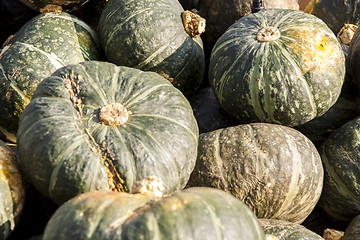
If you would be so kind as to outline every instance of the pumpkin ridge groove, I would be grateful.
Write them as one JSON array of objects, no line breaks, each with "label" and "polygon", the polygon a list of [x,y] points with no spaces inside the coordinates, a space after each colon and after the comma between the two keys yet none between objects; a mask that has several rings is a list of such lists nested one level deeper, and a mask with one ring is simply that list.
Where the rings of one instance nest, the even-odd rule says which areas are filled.
[{"label": "pumpkin ridge groove", "polygon": [[[185,71],[186,67],[190,64],[191,61],[186,61],[186,63],[181,69],[181,70],[172,78],[177,79],[178,76],[182,76],[180,75]],[[194,47],[197,45],[192,45],[191,52],[192,53],[187,56],[191,56],[195,55],[194,53],[196,52],[196,48]],[[187,40],[186,37],[184,43]]]},{"label": "pumpkin ridge groove", "polygon": [[15,75],[17,70],[15,70],[12,74],[12,76],[7,77],[4,70],[3,66],[0,63],[0,69],[3,74],[2,74],[4,77],[4,79],[8,80],[9,84],[13,90],[14,89],[17,92],[26,103],[30,102],[30,99],[27,98],[25,93],[18,87],[16,81],[13,80],[13,78]]},{"label": "pumpkin ridge groove", "polygon": [[[134,96],[132,96],[126,100],[125,100],[123,105],[130,109],[133,104],[137,104],[136,103],[139,98],[147,96],[147,95],[152,93],[155,90],[164,87],[173,87],[169,85],[170,83],[169,81],[169,84],[158,84],[151,87],[143,91],[142,91],[138,94]],[[132,117],[134,115],[133,113]],[[124,98],[126,98],[125,96]]]}]

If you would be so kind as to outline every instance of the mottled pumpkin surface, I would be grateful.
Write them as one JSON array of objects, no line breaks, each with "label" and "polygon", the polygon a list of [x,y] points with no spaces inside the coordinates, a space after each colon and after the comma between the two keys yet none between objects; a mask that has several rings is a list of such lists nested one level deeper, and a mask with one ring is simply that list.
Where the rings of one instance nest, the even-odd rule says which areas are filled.
[{"label": "mottled pumpkin surface", "polygon": [[209,82],[224,109],[241,123],[256,122],[270,122],[290,126],[294,126],[302,124],[324,114],[336,101],[340,94],[345,75],[345,57],[340,45],[334,34],[321,19],[301,11],[280,9],[268,9],[241,18],[235,23],[220,37],[212,51],[209,68]]},{"label": "mottled pumpkin surface", "polygon": [[172,195],[161,198],[148,197],[137,194],[96,192],[85,193],[70,200],[61,206],[51,218],[44,232],[43,240],[82,239],[100,239],[104,240],[117,239],[145,239],[158,240],[162,239],[173,240],[198,240],[202,239],[215,240],[227,239],[252,240],[264,240],[264,233],[255,215],[240,201],[229,194],[219,190],[210,188],[192,188],[177,192]]},{"label": "mottled pumpkin surface", "polygon": [[23,208],[24,203],[25,199],[25,190],[21,173],[20,173],[18,164],[15,152],[2,141],[0,139],[0,198],[1,202],[0,207],[0,239],[3,240],[7,238],[14,229],[18,221]]},{"label": "mottled pumpkin surface", "polygon": [[164,193],[170,193],[184,187],[195,164],[197,152],[198,128],[190,104],[181,92],[159,74],[126,67],[119,67],[108,62],[87,61],[80,64],[67,66],[58,70],[51,76],[40,83],[28,105],[21,116],[17,135],[19,154],[24,173],[40,192],[57,203],[61,203],[82,192],[99,189],[132,192],[133,184],[145,178],[154,176],[164,183]]},{"label": "mottled pumpkin surface", "polygon": [[323,182],[323,168],[319,154],[312,142],[297,130],[284,126],[265,123],[255,123],[253,124],[246,124],[229,127],[205,133],[200,135],[197,161],[188,183],[188,187],[201,186],[218,188],[230,193],[242,201],[251,208],[258,218],[281,219],[300,224],[311,212],[320,198]]},{"label": "mottled pumpkin surface", "polygon": [[[9,40],[2,49],[0,55],[0,131],[3,127],[8,133],[4,135],[16,135],[16,131],[18,126],[19,117],[31,98],[33,92],[39,83],[45,78],[51,75],[55,70],[68,64],[73,64],[89,60],[100,60],[100,45],[97,44],[97,34],[85,23],[81,20],[73,16],[66,13],[48,13],[46,14],[40,14],[28,22],[14,35]],[[14,137],[11,140],[15,142]]]}]

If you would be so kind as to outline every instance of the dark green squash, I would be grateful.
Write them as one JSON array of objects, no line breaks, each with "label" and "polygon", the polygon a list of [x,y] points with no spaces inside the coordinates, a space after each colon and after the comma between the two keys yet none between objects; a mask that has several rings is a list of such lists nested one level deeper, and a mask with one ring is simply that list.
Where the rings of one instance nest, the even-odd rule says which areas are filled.
[{"label": "dark green squash", "polygon": [[358,29],[355,33],[353,37],[350,45],[348,51],[347,66],[347,74],[349,79],[349,83],[352,87],[351,91],[355,94],[353,94],[358,100],[360,97],[359,91],[360,89],[360,75],[358,69],[358,67],[360,63],[360,29]]},{"label": "dark green squash", "polygon": [[20,1],[24,4],[33,9],[41,13],[50,12],[72,11],[89,1],[87,0],[18,0]]},{"label": "dark green squash", "polygon": [[13,36],[8,41],[0,53],[0,130],[7,138],[7,140],[16,141],[15,137],[18,126],[19,117],[27,104],[30,100],[33,92],[41,80],[49,76],[57,69],[69,64],[74,64],[88,60],[100,60],[100,46],[97,40],[97,33],[92,30],[88,25],[81,20],[73,16],[66,13],[48,13],[46,14],[40,14],[28,22]]},{"label": "dark green squash", "polygon": [[211,240],[233,239],[242,240],[264,240],[264,233],[257,219],[248,207],[239,200],[220,190],[209,188],[192,188],[177,192],[170,196],[159,198],[151,197],[134,194],[107,192],[101,191],[85,193],[74,198],[63,204],[55,213],[49,221],[44,231],[43,240],[61,240],[75,239],[79,240],[94,239],[108,240],[119,239],[137,240],[135,239],[198,240],[202,239]]},{"label": "dark green squash", "polygon": [[0,202],[1,200],[0,209],[0,239],[4,240],[12,233],[20,218],[23,207],[25,200],[25,190],[22,175],[19,168],[15,152],[8,146],[4,142],[0,140]]},{"label": "dark green squash", "polygon": [[[101,42],[108,60],[118,65],[132,67],[144,70],[154,71],[164,76],[186,95],[196,91],[200,86],[203,79],[205,68],[205,58],[201,38],[198,36],[202,31],[197,32],[197,26],[192,27],[197,34],[194,38],[186,32],[182,19],[184,10],[178,0],[146,0],[136,1],[112,0],[107,3],[101,15],[99,23],[99,33]],[[200,24],[203,30],[205,25]]]},{"label": "dark green squash", "polygon": [[360,126],[360,117],[356,117],[356,118],[346,123],[339,128],[333,131],[331,135],[326,139],[319,149],[321,156],[325,172],[324,177],[324,185],[320,200],[319,201],[319,206],[335,221],[348,223],[355,217],[360,214],[360,187],[358,183],[360,182],[360,157],[359,153],[360,141],[360,136],[359,132]]},{"label": "dark green squash", "polygon": [[342,240],[358,240],[360,235],[360,215],[357,215],[356,217],[352,219],[350,223],[345,230],[344,235],[341,239]]},{"label": "dark green squash", "polygon": [[209,69],[209,78],[210,84],[223,108],[227,112],[241,123],[258,122],[268,122],[291,126],[297,126],[324,114],[336,101],[340,94],[345,75],[345,59],[340,44],[333,33],[322,20],[310,14],[295,10],[279,9],[267,9],[241,18],[235,23],[220,37],[212,51]]},{"label": "dark green squash", "polygon": [[241,200],[253,210],[258,218],[281,219],[296,223],[300,223],[308,216],[315,206],[321,194],[323,181],[323,169],[319,154],[312,142],[297,130],[284,126],[265,123],[254,123],[229,127],[201,134],[199,139],[198,156],[194,170],[191,175],[187,187],[201,186],[218,188],[230,193]]},{"label": "dark green squash", "polygon": [[265,235],[265,239],[272,240],[325,240],[321,236],[317,234],[303,226],[299,224],[286,221],[282,220],[272,219],[258,219],[261,225],[264,230]]},{"label": "dark green squash", "polygon": [[181,92],[159,74],[126,67],[119,67],[112,63],[92,61],[87,61],[80,64],[67,66],[58,70],[50,77],[43,80],[35,91],[31,101],[21,116],[17,135],[19,154],[24,174],[35,187],[43,194],[59,204],[80,193],[100,189],[131,192],[135,182],[152,176],[164,183],[164,193],[171,193],[185,186],[196,161],[198,138],[198,128],[190,104]]}]

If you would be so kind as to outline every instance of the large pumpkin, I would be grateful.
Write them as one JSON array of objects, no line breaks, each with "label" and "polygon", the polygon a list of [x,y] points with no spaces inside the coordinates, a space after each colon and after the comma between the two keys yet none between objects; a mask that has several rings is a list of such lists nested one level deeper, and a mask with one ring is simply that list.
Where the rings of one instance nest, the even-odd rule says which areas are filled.
[{"label": "large pumpkin", "polygon": [[98,191],[86,193],[78,196],[63,204],[50,219],[44,231],[43,240],[61,240],[75,239],[79,240],[94,239],[108,240],[119,239],[137,240],[135,239],[198,240],[202,239],[211,240],[231,239],[246,240],[264,240],[264,233],[256,217],[246,205],[229,194],[219,190],[210,188],[192,188],[177,192],[169,197],[158,198],[133,194]]},{"label": "large pumpkin", "polygon": [[0,132],[7,136],[8,140],[15,141],[16,132],[18,125],[19,117],[27,104],[30,100],[33,92],[40,81],[49,76],[57,69],[68,64],[73,64],[89,60],[100,60],[100,46],[97,41],[97,34],[83,21],[73,16],[66,13],[48,13],[46,14],[40,14],[25,24],[15,35],[11,37],[3,48],[0,54]]},{"label": "large pumpkin", "polygon": [[23,182],[22,176],[20,172],[15,152],[8,146],[0,140],[0,202],[1,200],[0,209],[0,239],[4,240],[12,233],[20,218],[25,200],[25,188]]},{"label": "large pumpkin", "polygon": [[209,81],[220,103],[224,109],[241,123],[255,122],[260,121],[292,126],[300,125],[324,114],[338,99],[344,81],[345,71],[345,61],[344,54],[339,43],[333,33],[321,19],[301,11],[280,9],[267,9],[241,18],[228,29],[218,40],[212,51],[209,69]]},{"label": "large pumpkin", "polygon": [[359,156],[360,138],[359,132],[360,124],[360,117],[356,117],[356,118],[346,123],[339,128],[333,131],[331,135],[326,139],[319,149],[324,167],[325,172],[324,179],[324,185],[319,204],[332,219],[336,221],[348,223],[355,217],[360,214],[360,187],[358,183],[360,182],[360,154]]},{"label": "large pumpkin", "polygon": [[164,183],[164,193],[170,193],[185,186],[196,161],[198,137],[198,128],[190,104],[180,91],[159,74],[126,67],[120,67],[106,62],[88,61],[77,65],[70,65],[60,69],[40,83],[33,96],[31,101],[21,116],[17,135],[20,160],[24,174],[39,191],[57,203],[61,203],[82,192],[99,189],[131,192],[135,182],[151,176]]},{"label": "large pumpkin", "polygon": [[[108,60],[118,65],[133,67],[138,69],[154,71],[166,77],[173,85],[181,90],[186,95],[190,94],[198,89],[203,79],[205,68],[205,56],[203,50],[201,38],[198,36],[204,29],[203,21],[197,21],[197,17],[193,16],[190,12],[185,12],[178,0],[143,0],[139,1],[113,0],[107,3],[101,15],[99,23],[99,33],[101,42]],[[184,25],[182,19],[191,20]],[[186,29],[192,30],[192,32],[187,33]],[[198,23],[194,25],[188,23],[194,23],[194,22]]]},{"label": "large pumpkin", "polygon": [[201,134],[199,141],[197,162],[188,183],[188,187],[201,186],[218,188],[230,193],[241,200],[254,211],[258,218],[280,219],[300,224],[313,210],[321,194],[323,182],[323,168],[319,154],[312,142],[297,130],[284,126],[265,123],[254,123],[229,127]]}]

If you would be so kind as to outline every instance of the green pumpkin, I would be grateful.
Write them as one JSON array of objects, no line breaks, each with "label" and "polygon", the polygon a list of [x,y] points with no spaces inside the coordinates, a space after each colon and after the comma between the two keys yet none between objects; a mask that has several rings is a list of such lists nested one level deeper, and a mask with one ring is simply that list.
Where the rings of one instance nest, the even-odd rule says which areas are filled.
[{"label": "green pumpkin", "polygon": [[198,128],[190,104],[181,92],[159,74],[126,67],[119,67],[112,63],[92,61],[87,61],[80,64],[67,66],[58,70],[50,77],[43,80],[35,91],[31,101],[21,116],[17,135],[19,154],[24,174],[35,187],[43,194],[59,204],[80,193],[100,189],[131,192],[136,182],[149,177],[154,177],[164,183],[164,193],[171,193],[185,186],[196,161],[198,138]]},{"label": "green pumpkin", "polygon": [[319,153],[311,141],[298,131],[289,127],[266,123],[253,123],[233,126],[201,134],[199,138],[198,156],[194,170],[191,175],[187,187],[193,187],[197,186],[218,188],[230,193],[245,203],[255,213],[258,218],[281,219],[300,224],[312,211],[320,198],[323,182],[323,169]]},{"label": "green pumpkin", "polygon": [[49,76],[57,69],[69,64],[74,64],[89,60],[100,60],[100,46],[97,40],[97,34],[83,21],[73,16],[66,13],[46,13],[37,16],[28,22],[13,36],[9,40],[0,53],[0,131],[9,140],[15,142],[15,137],[18,126],[19,117],[31,98],[33,92],[41,80]]},{"label": "green pumpkin", "polygon": [[350,45],[348,51],[347,66],[348,66],[347,70],[348,78],[349,85],[351,86],[350,91],[352,91],[356,98],[359,99],[360,79],[360,75],[358,69],[358,67],[360,63],[360,29],[357,29],[353,37]]},{"label": "green pumpkin", "polygon": [[22,3],[35,10],[42,13],[49,12],[50,12],[73,11],[74,10],[78,8],[87,2],[89,1],[87,0],[36,0],[20,0]]},{"label": "green pumpkin", "polygon": [[25,189],[21,173],[18,164],[15,152],[8,146],[4,142],[0,140],[0,198],[1,202],[0,207],[0,240],[5,240],[13,231],[18,222],[22,212],[25,200]]},{"label": "green pumpkin", "polygon": [[123,239],[134,240],[138,239],[195,240],[205,239],[210,240],[232,239],[245,240],[264,240],[264,233],[257,219],[247,206],[229,194],[219,190],[210,188],[193,188],[179,191],[170,196],[159,198],[151,197],[138,194],[133,194],[98,191],[86,193],[78,196],[63,204],[50,219],[44,231],[43,240],[49,240],[76,239],[80,240],[93,239],[109,240],[116,239]]},{"label": "green pumpkin", "polygon": [[265,239],[274,240],[325,240],[321,236],[317,234],[303,226],[299,224],[286,221],[282,220],[272,219],[258,219],[261,225],[264,230],[265,235]]},{"label": "green pumpkin", "polygon": [[101,15],[99,23],[99,32],[100,38],[107,60],[118,65],[132,67],[148,71],[154,71],[164,76],[186,95],[196,91],[200,86],[203,79],[205,68],[205,57],[202,45],[202,41],[199,36],[193,37],[187,33],[183,24],[182,17],[184,10],[178,0],[143,0],[139,1],[113,0],[107,3]]},{"label": "green pumpkin", "polygon": [[359,239],[360,233],[360,215],[357,215],[356,217],[352,219],[350,223],[346,228],[344,234],[344,236],[340,239],[343,240],[355,240]]},{"label": "green pumpkin", "polygon": [[360,141],[360,136],[359,132],[360,124],[360,117],[356,117],[356,118],[346,123],[339,128],[333,131],[331,135],[326,139],[319,149],[325,171],[323,192],[319,201],[319,206],[335,221],[348,223],[355,217],[360,214],[360,187],[358,183],[360,182],[360,157],[359,153]]},{"label": "green pumpkin", "polygon": [[340,94],[345,75],[345,58],[340,44],[333,33],[322,20],[314,16],[297,10],[278,9],[267,9],[241,18],[235,23],[221,36],[212,50],[209,68],[209,82],[224,110],[237,119],[239,123],[260,122],[266,122],[292,126],[300,125],[324,114],[336,101]]}]

